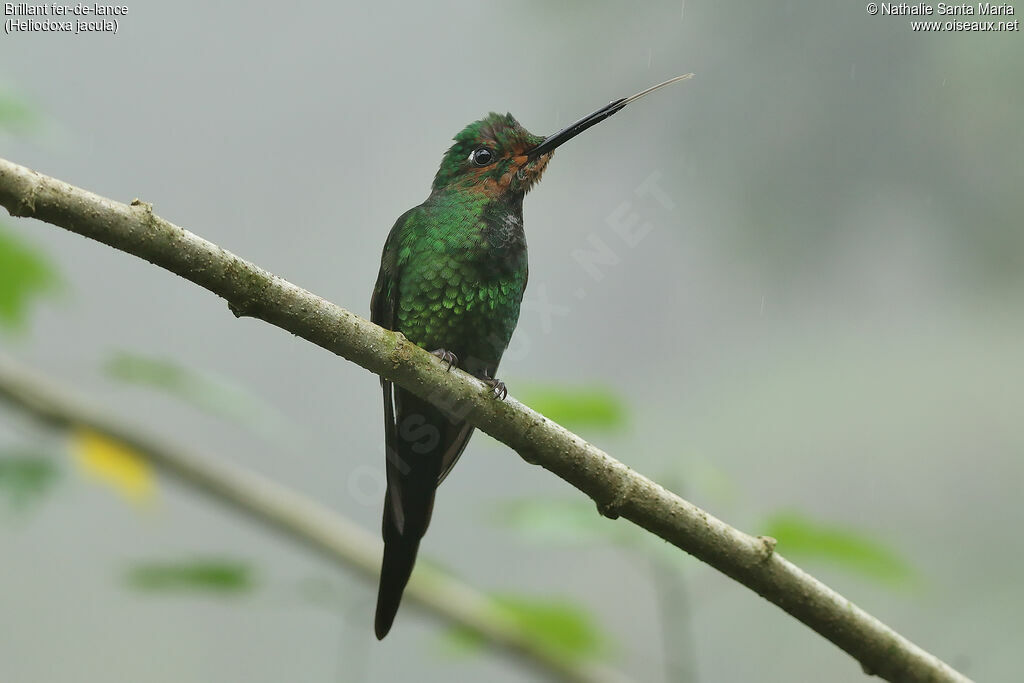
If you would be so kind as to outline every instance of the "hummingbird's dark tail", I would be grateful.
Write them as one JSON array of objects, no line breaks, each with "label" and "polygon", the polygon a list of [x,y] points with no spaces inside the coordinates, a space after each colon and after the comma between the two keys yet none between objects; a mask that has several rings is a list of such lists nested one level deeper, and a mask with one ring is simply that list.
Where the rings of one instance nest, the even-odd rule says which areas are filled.
[{"label": "hummingbird's dark tail", "polygon": [[462,452],[473,430],[466,422],[450,419],[430,403],[384,381],[387,488],[385,498],[382,525],[384,548],[375,620],[375,632],[378,639],[383,639],[389,631],[395,618],[403,593],[414,566],[420,542],[429,525],[437,486]]},{"label": "hummingbird's dark tail", "polygon": [[382,639],[387,635],[391,628],[399,607],[404,590],[413,569],[421,539],[420,534],[413,537],[403,537],[393,523],[389,525],[386,512],[383,532],[385,543],[378,593],[375,621],[375,632],[378,639]]}]

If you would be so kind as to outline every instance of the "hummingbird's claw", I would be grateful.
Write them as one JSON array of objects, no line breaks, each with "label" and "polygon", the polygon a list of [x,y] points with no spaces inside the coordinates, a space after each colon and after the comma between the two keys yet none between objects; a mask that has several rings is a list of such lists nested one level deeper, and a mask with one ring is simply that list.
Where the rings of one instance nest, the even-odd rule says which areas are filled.
[{"label": "hummingbird's claw", "polygon": [[452,352],[445,349],[438,349],[430,353],[449,365],[447,369],[450,373],[451,368],[458,365],[459,359],[457,355]]},{"label": "hummingbird's claw", "polygon": [[487,371],[484,371],[480,379],[492,389],[496,398],[503,400],[507,397],[508,393],[505,383],[501,380],[491,377]]},{"label": "hummingbird's claw", "polygon": [[503,400],[507,397],[508,393],[505,383],[501,380],[493,378],[486,382],[491,386],[496,398]]}]

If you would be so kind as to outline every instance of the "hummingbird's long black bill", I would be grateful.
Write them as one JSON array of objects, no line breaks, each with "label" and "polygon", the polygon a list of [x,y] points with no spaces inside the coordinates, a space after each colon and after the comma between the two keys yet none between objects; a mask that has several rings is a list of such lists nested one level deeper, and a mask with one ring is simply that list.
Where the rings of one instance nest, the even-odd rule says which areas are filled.
[{"label": "hummingbird's long black bill", "polygon": [[674,83],[690,79],[695,74],[689,73],[668,80],[650,87],[633,95],[613,101],[603,107],[548,137],[527,153],[527,159],[531,161],[542,155],[547,153],[591,127],[615,114],[630,103],[654,91]]}]

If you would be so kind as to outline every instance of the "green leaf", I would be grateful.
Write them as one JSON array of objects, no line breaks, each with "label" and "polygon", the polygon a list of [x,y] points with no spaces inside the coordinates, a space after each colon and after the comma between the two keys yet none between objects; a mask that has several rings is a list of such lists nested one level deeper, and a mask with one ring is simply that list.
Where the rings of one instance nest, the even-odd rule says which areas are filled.
[{"label": "green leaf", "polygon": [[578,659],[594,656],[601,652],[605,643],[604,638],[591,616],[582,608],[571,602],[561,599],[545,600],[521,596],[506,595],[495,597],[499,607],[517,622],[523,630],[531,633],[568,657]]},{"label": "green leaf", "polygon": [[625,549],[631,553],[638,552],[662,562],[673,564],[682,570],[693,565],[693,558],[656,536],[643,532],[632,526],[620,523],[602,516],[590,500],[581,498],[563,499],[527,498],[502,502],[498,505],[493,516],[495,522],[519,533],[530,542],[554,545],[562,548],[604,545],[610,545]]},{"label": "green leaf", "polygon": [[518,385],[516,389],[516,396],[525,404],[557,423],[574,427],[596,427],[608,429],[618,429],[624,427],[627,421],[627,410],[622,400],[611,390],[605,387],[597,386],[571,388],[548,385]]},{"label": "green leaf", "polygon": [[29,306],[34,298],[57,289],[60,282],[55,270],[43,253],[27,244],[0,223],[0,326],[15,329],[22,327],[25,323]]},{"label": "green leaf", "polygon": [[38,122],[39,116],[34,110],[21,99],[11,93],[0,90],[0,130],[8,130],[12,132],[22,133],[27,132],[34,128]]},{"label": "green leaf", "polygon": [[[589,613],[575,603],[559,598],[547,600],[539,598],[504,594],[493,596],[495,609],[555,654],[570,661],[577,661],[606,654],[608,640]],[[482,650],[484,644],[479,636],[461,627],[452,627],[445,634],[446,649],[453,654],[474,654]]]},{"label": "green leaf", "polygon": [[126,581],[129,586],[137,590],[151,592],[206,592],[222,594],[231,594],[249,592],[254,586],[253,572],[248,564],[239,561],[213,558],[193,560],[178,563],[158,562],[141,563],[129,569],[126,575]]},{"label": "green leaf", "polygon": [[40,453],[22,450],[0,451],[0,493],[8,495],[12,509],[22,509],[34,500],[39,499],[51,489],[58,477],[58,470],[52,459]]},{"label": "green leaf", "polygon": [[284,417],[270,406],[254,398],[250,393],[223,380],[204,375],[184,367],[171,360],[143,356],[123,351],[113,354],[104,367],[104,371],[111,377],[123,382],[159,390],[176,397],[208,413],[227,418],[250,427],[263,435],[275,435],[288,428]]},{"label": "green leaf", "polygon": [[578,498],[569,500],[563,499],[526,498],[499,503],[494,519],[502,525],[521,533],[532,541],[568,546],[592,545],[617,541],[622,535],[618,525],[600,515],[591,500]]},{"label": "green leaf", "polygon": [[765,535],[773,537],[778,541],[777,548],[780,553],[788,557],[800,557],[813,560],[827,560],[845,569],[885,583],[894,584],[907,584],[916,578],[915,573],[905,561],[894,551],[864,534],[848,528],[819,524],[796,512],[781,512],[768,521]]}]

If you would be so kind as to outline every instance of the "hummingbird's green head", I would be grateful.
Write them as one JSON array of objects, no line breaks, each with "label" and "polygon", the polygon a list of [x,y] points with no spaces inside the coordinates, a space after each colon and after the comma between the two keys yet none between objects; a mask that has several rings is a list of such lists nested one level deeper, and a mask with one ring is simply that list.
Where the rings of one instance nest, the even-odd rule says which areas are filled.
[{"label": "hummingbird's green head", "polygon": [[509,194],[522,194],[528,191],[539,179],[551,156],[550,152],[531,159],[527,155],[545,139],[530,133],[510,114],[491,114],[467,126],[455,136],[454,143],[445,154],[433,183],[433,190],[454,189],[478,192],[494,199]]}]

